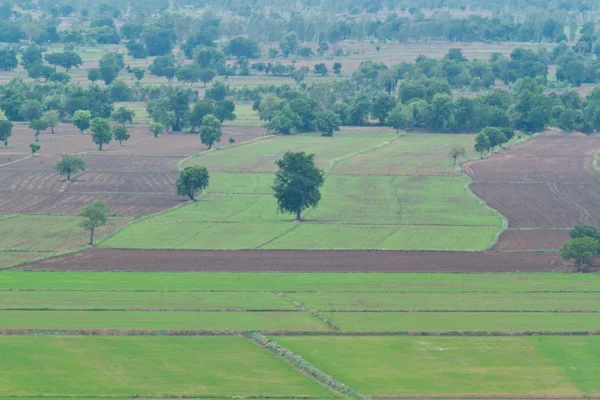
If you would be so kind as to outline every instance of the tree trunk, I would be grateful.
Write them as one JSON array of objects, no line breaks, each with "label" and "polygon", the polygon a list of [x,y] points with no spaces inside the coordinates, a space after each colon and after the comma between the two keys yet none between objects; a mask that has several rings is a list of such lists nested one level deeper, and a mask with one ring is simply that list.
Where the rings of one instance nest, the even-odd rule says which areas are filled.
[{"label": "tree trunk", "polygon": [[51,126],[51,134],[54,135],[55,134],[54,127],[55,126]]},{"label": "tree trunk", "polygon": [[188,196],[189,196],[191,201],[194,201],[195,200],[194,195],[194,193],[190,192],[189,191]]},{"label": "tree trunk", "polygon": [[456,166],[456,157],[453,157],[453,166]]},{"label": "tree trunk", "polygon": [[297,210],[296,213],[296,219],[299,223],[302,219],[301,214],[301,210]]},{"label": "tree trunk", "polygon": [[67,177],[67,181],[70,181],[70,174],[68,174]]},{"label": "tree trunk", "polygon": [[99,144],[99,151],[102,151],[102,144],[103,143]]},{"label": "tree trunk", "polygon": [[94,229],[95,228],[91,228],[90,230],[91,234],[90,237],[90,241],[89,245],[93,245]]}]

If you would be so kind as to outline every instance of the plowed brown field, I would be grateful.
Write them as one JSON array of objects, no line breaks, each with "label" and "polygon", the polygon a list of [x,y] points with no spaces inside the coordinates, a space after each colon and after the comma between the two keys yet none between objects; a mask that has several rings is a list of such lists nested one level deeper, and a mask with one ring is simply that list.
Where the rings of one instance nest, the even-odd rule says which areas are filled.
[{"label": "plowed brown field", "polygon": [[489,205],[507,217],[511,229],[527,228],[523,231],[509,230],[502,234],[494,250],[557,250],[568,237],[568,229],[580,224],[600,225],[600,175],[594,168],[594,155],[600,151],[600,136],[569,135],[548,133],[483,160],[464,164],[463,169],[473,178],[472,191]]}]

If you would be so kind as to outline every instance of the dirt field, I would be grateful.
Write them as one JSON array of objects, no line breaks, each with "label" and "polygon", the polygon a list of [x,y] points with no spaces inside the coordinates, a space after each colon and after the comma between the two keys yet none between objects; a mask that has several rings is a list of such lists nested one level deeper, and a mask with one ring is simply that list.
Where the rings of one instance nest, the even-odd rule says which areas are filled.
[{"label": "dirt field", "polygon": [[334,271],[341,272],[365,271],[370,272],[529,272],[572,271],[572,267],[568,265],[555,253],[515,252],[408,252],[386,251],[195,251],[175,250],[171,251],[159,250],[122,250],[93,248],[83,252],[19,267],[18,269],[55,270],[89,270],[112,271],[136,270],[151,271],[239,271],[300,272]]},{"label": "dirt field", "polygon": [[[17,160],[21,161],[0,167],[0,209],[4,213],[51,214],[75,214],[88,204],[97,200],[104,200],[117,215],[132,216],[153,214],[181,204],[186,200],[174,194],[175,181],[178,175],[176,164],[184,158],[206,150],[205,146],[201,144],[197,134],[171,134],[155,138],[145,127],[137,126],[130,129],[131,138],[121,147],[116,141],[106,146],[104,151],[98,152],[89,135],[82,135],[72,125],[64,124],[58,127],[55,134],[45,133],[40,135],[41,154],[29,157],[29,145],[33,137],[32,131],[23,125],[16,125],[8,147],[0,149],[0,165]],[[86,162],[87,170],[72,177],[71,183],[67,184],[65,177],[60,177],[53,168],[63,153],[79,154]],[[230,146],[228,139],[234,136],[236,144],[257,138],[265,134],[264,128],[226,127],[220,146]]]},{"label": "dirt field", "polygon": [[600,214],[597,209],[600,202],[600,174],[593,168],[594,156],[600,149],[600,136],[568,135],[549,132],[523,144],[494,155],[488,159],[463,164],[463,170],[473,178],[472,191],[489,205],[507,217],[510,228],[525,228],[530,230],[504,232],[494,250],[557,250],[568,238],[568,232],[560,229],[568,229],[580,224],[600,225]]}]

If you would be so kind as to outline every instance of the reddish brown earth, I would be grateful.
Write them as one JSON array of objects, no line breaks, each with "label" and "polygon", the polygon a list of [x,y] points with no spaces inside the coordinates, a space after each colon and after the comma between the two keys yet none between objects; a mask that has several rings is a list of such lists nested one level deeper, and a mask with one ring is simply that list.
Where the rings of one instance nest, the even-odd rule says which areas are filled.
[{"label": "reddish brown earth", "polygon": [[335,272],[521,272],[538,272],[573,271],[572,266],[568,265],[555,253],[513,252],[410,252],[388,251],[264,251],[260,250],[234,251],[147,250],[126,250],[93,248],[83,252],[46,260],[18,267],[18,269],[55,270],[146,271],[229,271],[308,272],[330,271]]},{"label": "reddish brown earth", "polygon": [[523,144],[498,153],[487,159],[463,164],[463,170],[473,178],[474,182],[471,186],[471,190],[491,207],[501,212],[509,220],[509,227],[514,229],[523,228],[530,229],[523,231],[508,231],[502,234],[494,250],[557,250],[568,238],[568,234],[560,229],[566,230],[582,224],[600,225],[600,174],[593,168],[594,156],[600,149],[600,136],[568,135],[549,132]]}]

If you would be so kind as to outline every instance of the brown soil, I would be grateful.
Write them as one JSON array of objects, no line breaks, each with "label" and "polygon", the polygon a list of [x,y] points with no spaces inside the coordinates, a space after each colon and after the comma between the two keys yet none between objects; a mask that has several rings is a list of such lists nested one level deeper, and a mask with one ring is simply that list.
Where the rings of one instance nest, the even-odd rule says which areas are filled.
[{"label": "brown soil", "polygon": [[573,271],[573,267],[567,264],[555,253],[515,252],[409,252],[387,251],[224,251],[158,250],[126,250],[93,248],[83,252],[46,260],[22,266],[17,269],[54,270],[143,271],[228,271],[251,272],[257,271],[274,272],[318,272],[322,271],[341,272],[518,272],[536,272]]},{"label": "brown soil", "polygon": [[569,230],[519,230],[509,229],[502,233],[496,245],[494,246],[494,250],[501,251],[514,251],[537,250],[559,250],[565,242],[569,239]]},{"label": "brown soil", "polygon": [[600,199],[600,174],[593,168],[594,154],[600,151],[600,136],[589,137],[579,134],[564,134],[551,131],[522,144],[494,155],[487,159],[463,164],[463,170],[473,178],[472,191],[491,207],[501,212],[508,219],[510,228],[529,228],[533,230],[519,231],[507,231],[502,235],[494,250],[557,250],[568,238],[568,232],[556,229],[570,229],[577,225],[600,225],[600,215],[598,207]]}]

